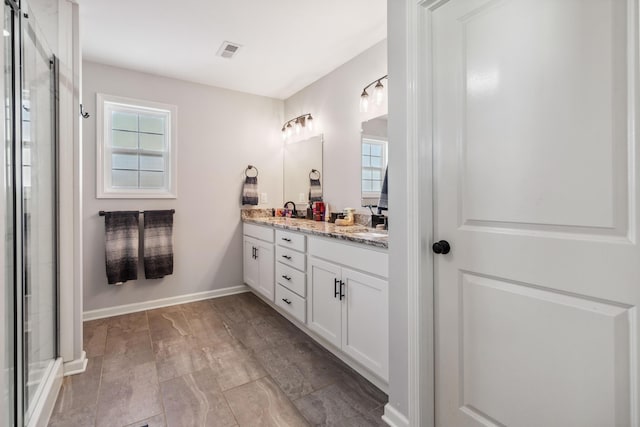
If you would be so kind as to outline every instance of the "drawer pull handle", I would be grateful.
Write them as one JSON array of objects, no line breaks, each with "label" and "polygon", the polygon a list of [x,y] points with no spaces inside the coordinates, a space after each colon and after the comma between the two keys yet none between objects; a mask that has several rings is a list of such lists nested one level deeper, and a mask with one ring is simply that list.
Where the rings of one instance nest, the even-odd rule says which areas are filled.
[{"label": "drawer pull handle", "polygon": [[283,237],[284,238],[280,238],[284,241],[289,242],[293,241],[292,240],[292,239]]},{"label": "drawer pull handle", "polygon": [[340,279],[335,278],[334,281],[334,298],[336,298],[340,295],[340,291],[338,289],[338,283],[340,283],[342,282],[338,280]]},{"label": "drawer pull handle", "polygon": [[284,258],[288,260],[291,260],[292,258],[291,256],[287,255],[282,255],[282,258]]},{"label": "drawer pull handle", "polygon": [[283,299],[281,300],[290,305],[291,303],[291,301],[285,298],[281,298]]},{"label": "drawer pull handle", "polygon": [[282,275],[282,279],[283,278],[288,281],[291,281],[291,277],[284,275]]}]

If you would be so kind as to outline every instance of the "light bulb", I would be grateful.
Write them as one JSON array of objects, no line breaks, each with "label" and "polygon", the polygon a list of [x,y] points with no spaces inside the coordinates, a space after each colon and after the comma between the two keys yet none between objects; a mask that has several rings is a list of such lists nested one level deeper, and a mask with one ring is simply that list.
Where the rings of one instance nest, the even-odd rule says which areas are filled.
[{"label": "light bulb", "polygon": [[309,132],[313,131],[314,125],[314,121],[311,115],[309,114],[306,120],[306,126]]},{"label": "light bulb", "polygon": [[299,135],[302,127],[299,119],[296,119],[295,124],[295,129],[296,135]]},{"label": "light bulb", "polygon": [[285,140],[287,139],[287,134],[286,129],[284,126],[281,131],[282,133],[282,139]]},{"label": "light bulb", "polygon": [[292,136],[293,130],[291,124],[292,123],[289,123],[286,128],[286,134],[287,138]]},{"label": "light bulb", "polygon": [[369,102],[368,98],[369,96],[365,89],[361,95],[360,104],[360,111],[363,112],[367,112],[368,110]]},{"label": "light bulb", "polygon": [[381,105],[384,98],[384,87],[380,81],[378,81],[374,89],[374,96],[376,105]]}]

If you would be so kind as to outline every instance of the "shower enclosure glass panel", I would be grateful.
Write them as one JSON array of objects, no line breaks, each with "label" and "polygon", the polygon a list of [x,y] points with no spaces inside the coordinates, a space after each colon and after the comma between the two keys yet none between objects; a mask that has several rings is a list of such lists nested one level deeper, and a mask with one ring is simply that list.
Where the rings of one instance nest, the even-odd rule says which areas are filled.
[{"label": "shower enclosure glass panel", "polygon": [[14,216],[16,194],[13,177],[14,171],[14,148],[15,144],[14,123],[14,101],[15,74],[14,57],[15,33],[14,29],[15,15],[10,5],[5,4],[3,14],[4,54],[2,58],[4,73],[4,84],[2,88],[2,97],[5,101],[3,109],[1,113],[4,126],[5,143],[2,158],[4,164],[3,175],[4,188],[3,199],[5,208],[2,229],[4,236],[4,258],[3,262],[4,276],[4,298],[3,305],[0,309],[4,329],[3,334],[4,339],[2,354],[0,358],[2,362],[0,376],[2,391],[0,406],[4,412],[0,416],[0,425],[12,426],[16,424],[15,414],[16,394],[16,365],[15,352],[16,324],[15,320],[16,312],[15,285],[16,281],[15,268],[16,258],[15,253]]},{"label": "shower enclosure glass panel", "polygon": [[37,31],[33,21],[23,18],[22,85],[21,121],[22,139],[21,153],[22,185],[21,191],[22,215],[23,311],[24,408],[26,413],[24,421],[28,422],[34,403],[38,401],[44,380],[49,375],[57,354],[57,260],[56,175],[55,82],[52,58],[41,38],[36,37]]}]

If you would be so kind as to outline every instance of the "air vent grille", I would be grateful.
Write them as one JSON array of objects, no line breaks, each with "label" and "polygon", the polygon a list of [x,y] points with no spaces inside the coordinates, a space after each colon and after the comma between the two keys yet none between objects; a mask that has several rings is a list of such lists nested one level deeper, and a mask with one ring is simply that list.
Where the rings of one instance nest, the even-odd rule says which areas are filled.
[{"label": "air vent grille", "polygon": [[241,47],[241,45],[235,43],[227,42],[229,41],[224,41],[220,47],[217,53],[217,55],[222,57],[225,58],[231,58],[237,54],[237,53]]}]

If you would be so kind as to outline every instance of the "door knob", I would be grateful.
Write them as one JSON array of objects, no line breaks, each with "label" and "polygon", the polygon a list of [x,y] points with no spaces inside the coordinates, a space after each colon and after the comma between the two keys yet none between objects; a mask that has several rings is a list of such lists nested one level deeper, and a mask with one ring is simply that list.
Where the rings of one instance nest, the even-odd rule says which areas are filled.
[{"label": "door knob", "polygon": [[434,243],[432,247],[434,253],[439,254],[444,254],[442,255],[449,253],[451,248],[449,243],[445,240],[441,240],[439,241]]}]

